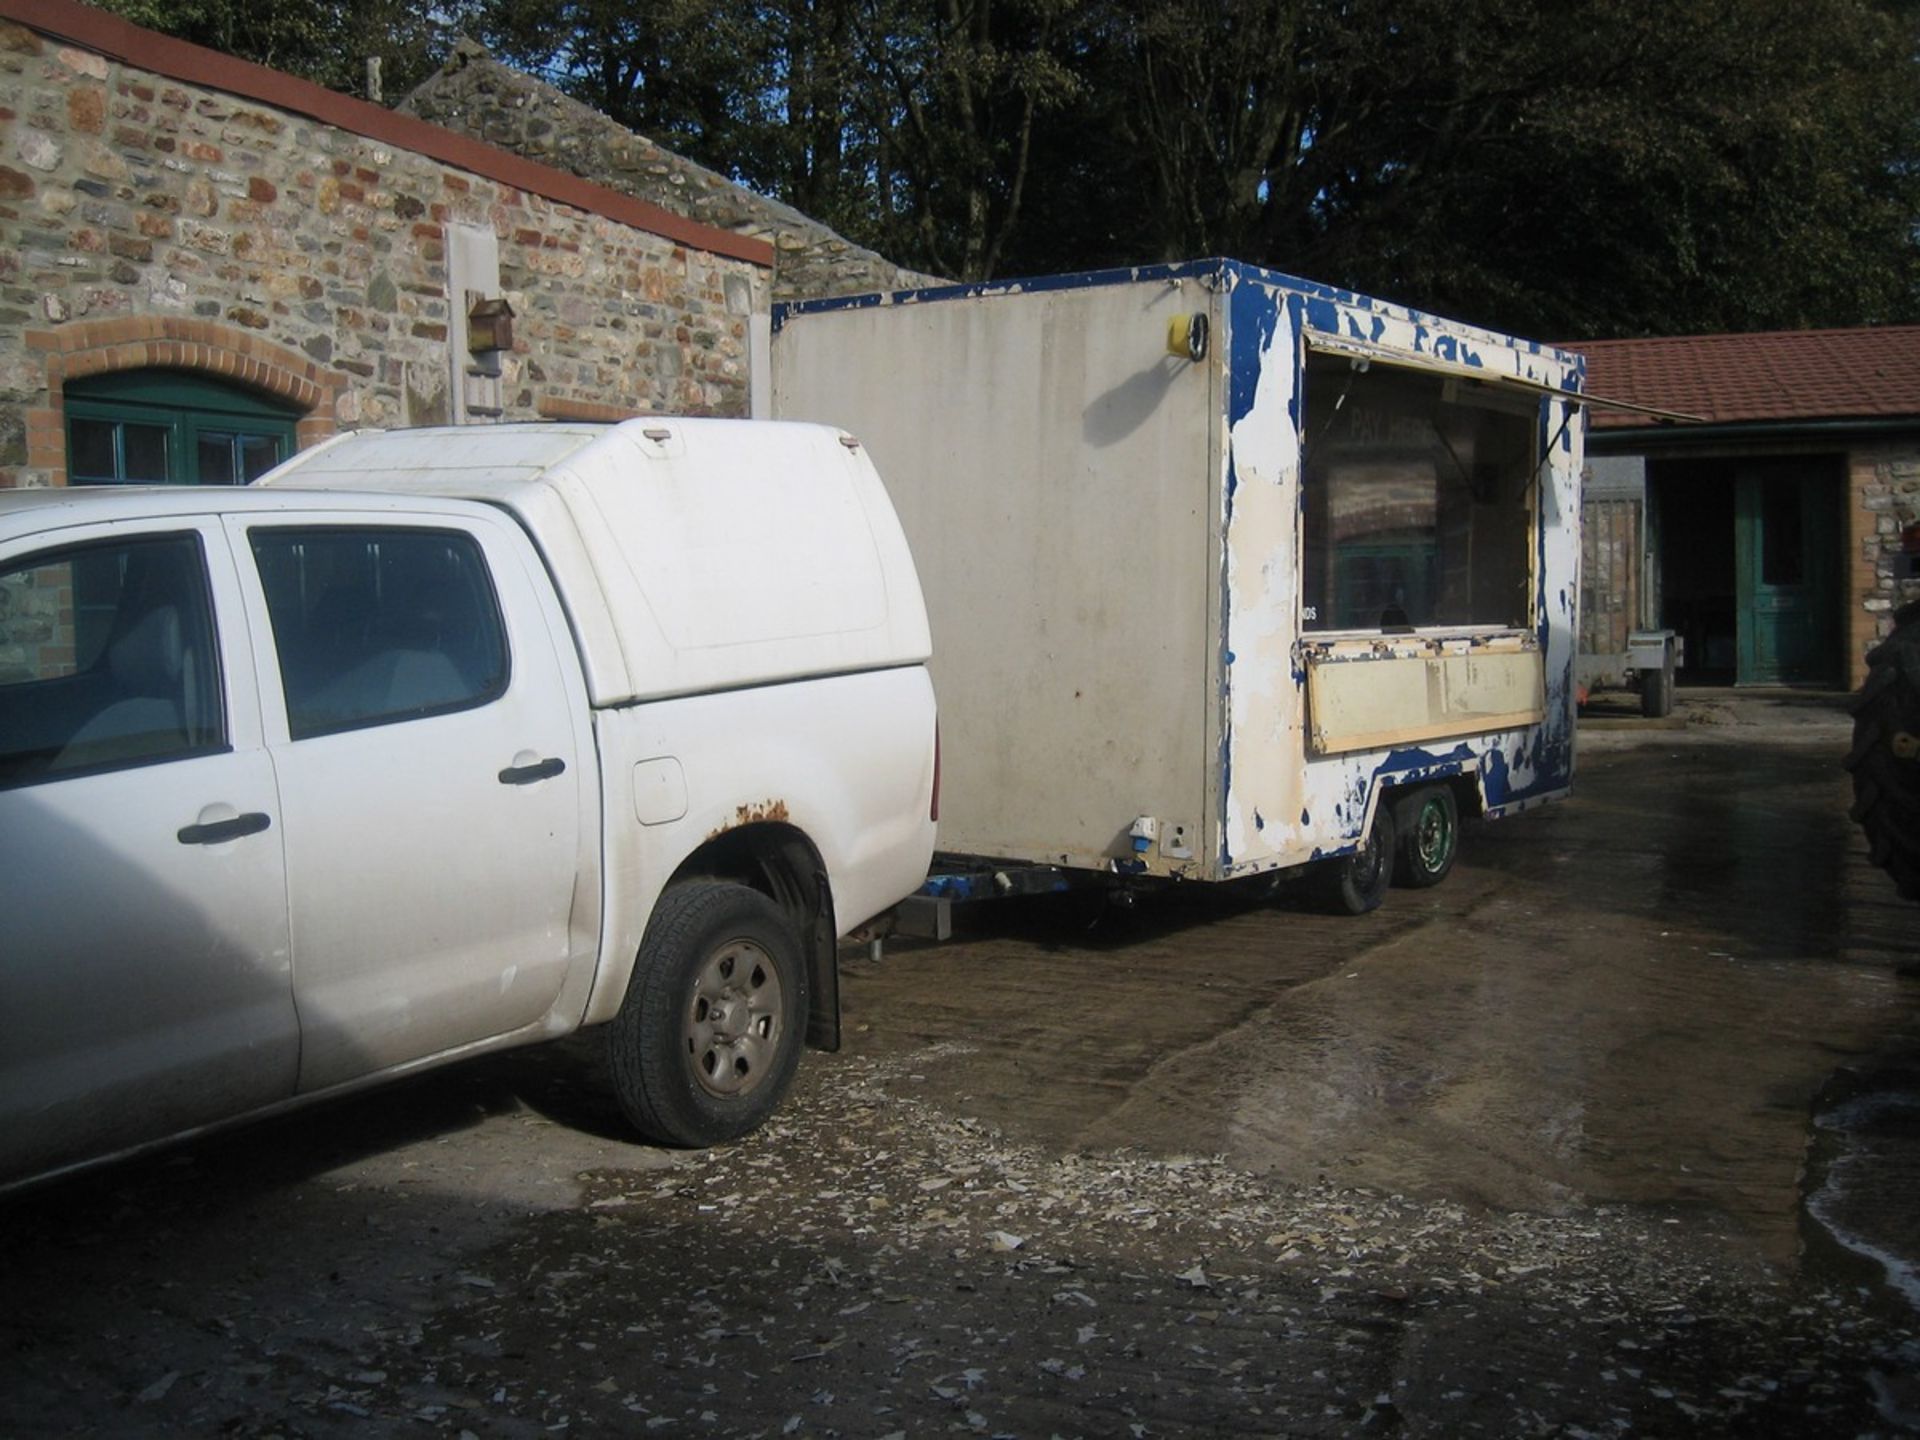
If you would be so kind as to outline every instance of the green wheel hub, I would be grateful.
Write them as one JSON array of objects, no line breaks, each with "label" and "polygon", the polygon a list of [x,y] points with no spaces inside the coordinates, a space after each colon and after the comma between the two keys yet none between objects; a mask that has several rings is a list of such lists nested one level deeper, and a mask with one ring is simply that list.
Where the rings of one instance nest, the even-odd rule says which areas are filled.
[{"label": "green wheel hub", "polygon": [[1443,868],[1451,857],[1456,843],[1456,823],[1451,809],[1438,799],[1429,797],[1421,806],[1411,836],[1411,842],[1422,869],[1431,871]]},{"label": "green wheel hub", "polygon": [[1395,806],[1400,846],[1396,874],[1399,883],[1416,888],[1432,886],[1444,879],[1453,866],[1457,853],[1459,815],[1454,793],[1444,785],[1427,785],[1405,795]]}]

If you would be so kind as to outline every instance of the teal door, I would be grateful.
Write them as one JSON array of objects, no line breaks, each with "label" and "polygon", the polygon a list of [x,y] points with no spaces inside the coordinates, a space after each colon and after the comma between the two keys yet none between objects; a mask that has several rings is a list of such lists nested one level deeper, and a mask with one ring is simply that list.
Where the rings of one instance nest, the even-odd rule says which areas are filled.
[{"label": "teal door", "polygon": [[1744,467],[1736,477],[1736,594],[1738,618],[1738,683],[1745,685],[1837,684],[1841,654],[1838,642],[1839,504],[1844,488],[1831,463],[1800,461]]}]

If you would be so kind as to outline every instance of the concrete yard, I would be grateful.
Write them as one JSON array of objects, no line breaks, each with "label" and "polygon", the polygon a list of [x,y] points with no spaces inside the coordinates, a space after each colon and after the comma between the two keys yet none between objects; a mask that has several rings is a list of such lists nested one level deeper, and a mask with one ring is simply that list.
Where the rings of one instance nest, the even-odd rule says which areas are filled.
[{"label": "concrete yard", "polygon": [[1357,921],[1311,912],[1291,895],[1180,890],[1121,913],[1071,900],[1013,902],[972,918],[957,942],[846,956],[844,1051],[811,1057],[776,1123],[731,1149],[684,1155],[629,1145],[599,1088],[591,1043],[497,1058],[74,1180],[6,1203],[5,1307],[0,1309],[0,1434],[473,1435],[1864,1435],[1920,1430],[1920,908],[1898,901],[1847,822],[1846,718],[1833,698],[1684,693],[1675,724],[1595,717],[1583,725],[1576,798],[1499,824],[1468,824],[1455,874]]}]

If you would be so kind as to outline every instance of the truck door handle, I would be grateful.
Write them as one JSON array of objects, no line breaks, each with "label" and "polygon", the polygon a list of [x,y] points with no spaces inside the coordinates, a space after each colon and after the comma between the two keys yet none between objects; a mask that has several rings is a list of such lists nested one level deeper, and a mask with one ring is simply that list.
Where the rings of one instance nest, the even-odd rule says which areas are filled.
[{"label": "truck door handle", "polygon": [[263,832],[270,827],[270,816],[259,811],[240,814],[228,819],[204,823],[197,823],[181,828],[177,833],[177,838],[181,844],[198,845],[217,844]]},{"label": "truck door handle", "polygon": [[[563,774],[566,767],[565,761],[557,756],[535,761],[513,764],[499,772],[498,779],[502,784],[521,785],[534,783]],[[516,756],[517,763],[521,757]]]}]

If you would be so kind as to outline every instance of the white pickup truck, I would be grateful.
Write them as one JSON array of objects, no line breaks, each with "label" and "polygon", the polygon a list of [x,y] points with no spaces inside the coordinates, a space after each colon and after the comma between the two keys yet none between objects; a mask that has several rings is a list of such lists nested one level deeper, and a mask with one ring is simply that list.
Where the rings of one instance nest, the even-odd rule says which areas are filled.
[{"label": "white pickup truck", "polygon": [[675,1145],[714,1144],[760,1124],[788,1086],[804,1039],[831,1049],[839,1040],[835,940],[920,886],[933,847],[938,750],[926,615],[911,558],[876,472],[857,441],[824,426],[678,420],[353,434],[300,454],[254,488],[0,491],[0,1189],[464,1056],[605,1025],[620,1104],[643,1135]]}]

